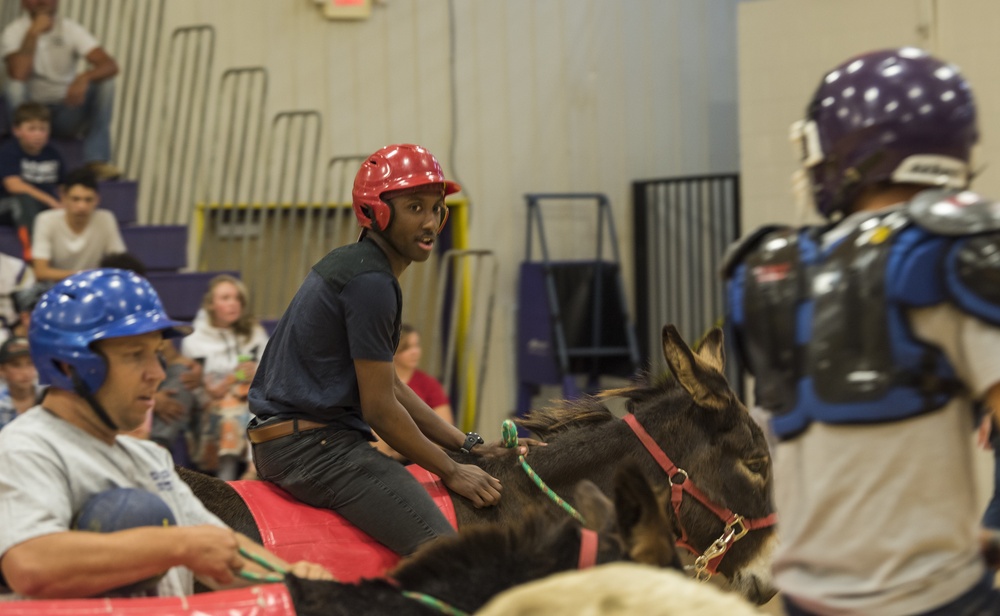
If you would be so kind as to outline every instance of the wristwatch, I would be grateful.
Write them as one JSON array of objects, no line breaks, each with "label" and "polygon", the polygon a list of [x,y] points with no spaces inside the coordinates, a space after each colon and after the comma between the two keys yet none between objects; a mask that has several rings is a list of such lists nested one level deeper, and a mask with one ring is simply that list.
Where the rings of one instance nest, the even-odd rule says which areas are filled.
[{"label": "wristwatch", "polygon": [[468,432],[466,436],[465,440],[459,451],[464,454],[469,454],[476,445],[484,444],[484,440],[477,432]]}]

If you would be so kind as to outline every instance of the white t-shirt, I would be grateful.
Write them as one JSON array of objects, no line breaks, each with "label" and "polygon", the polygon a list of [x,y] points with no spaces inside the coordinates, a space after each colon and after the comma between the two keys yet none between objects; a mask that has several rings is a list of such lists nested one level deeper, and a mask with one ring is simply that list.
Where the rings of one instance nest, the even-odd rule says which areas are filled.
[{"label": "white t-shirt", "polygon": [[51,209],[40,213],[35,219],[32,240],[32,257],[36,259],[47,259],[51,267],[76,271],[97,268],[104,255],[125,252],[126,248],[113,214],[109,210],[95,209],[89,223],[82,233],[76,234],[67,224],[65,211],[61,209]]},{"label": "white t-shirt", "polygon": [[[226,528],[225,524],[207,510],[175,472],[170,452],[150,442],[119,435],[113,445],[109,445],[47,411],[39,405],[25,412],[0,432],[0,556],[10,548],[33,538],[69,530],[74,516],[92,495],[118,487],[141,488],[158,495],[170,508],[179,526],[209,524]],[[193,593],[193,574],[183,566],[169,569],[158,585],[159,596],[180,596]]]},{"label": "white t-shirt", "polygon": [[[98,41],[81,25],[69,19],[56,16],[51,29],[39,36],[34,56],[32,72],[27,82],[29,100],[45,103],[58,103],[64,99],[69,85],[77,75],[79,61],[99,46]],[[31,24],[32,20],[28,14],[23,14],[8,25],[0,35],[0,54],[4,58],[18,51]]]},{"label": "white t-shirt", "polygon": [[218,328],[211,325],[206,314],[203,318],[196,318],[193,332],[182,340],[181,354],[190,358],[199,358],[204,360],[204,375],[224,376],[233,372],[238,365],[240,355],[250,355],[255,362],[260,360],[268,340],[267,334],[260,325],[255,325],[248,340],[244,339],[228,328]]}]

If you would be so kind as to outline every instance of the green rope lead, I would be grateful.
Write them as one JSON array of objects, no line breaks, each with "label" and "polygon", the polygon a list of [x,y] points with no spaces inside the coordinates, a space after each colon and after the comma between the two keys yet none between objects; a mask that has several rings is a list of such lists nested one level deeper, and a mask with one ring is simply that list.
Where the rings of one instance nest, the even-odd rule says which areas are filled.
[{"label": "green rope lead", "polygon": [[[527,463],[524,455],[519,455],[518,459],[519,463],[526,473],[536,486],[540,488],[551,500],[559,506],[571,516],[582,524],[586,524],[582,515],[578,512],[568,503],[562,499],[559,495],[549,488]],[[502,423],[502,441],[505,447],[509,448],[513,448],[517,446],[518,442],[517,432],[515,424],[509,418]]]},{"label": "green rope lead", "polygon": [[402,595],[408,598],[419,602],[435,609],[441,613],[450,616],[470,616],[468,613],[458,609],[432,596],[422,593],[410,591],[402,591]]},{"label": "green rope lead", "polygon": [[255,582],[281,582],[287,572],[281,567],[274,564],[242,547],[239,550],[240,555],[256,563],[265,569],[276,573],[262,575],[244,570],[239,571],[240,577]]}]

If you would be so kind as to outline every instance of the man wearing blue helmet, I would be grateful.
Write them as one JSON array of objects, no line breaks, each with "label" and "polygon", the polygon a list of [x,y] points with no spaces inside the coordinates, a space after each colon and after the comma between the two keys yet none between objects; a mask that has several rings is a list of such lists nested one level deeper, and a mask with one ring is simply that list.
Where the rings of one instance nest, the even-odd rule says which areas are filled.
[{"label": "man wearing blue helmet", "polygon": [[775,496],[781,520],[774,575],[789,614],[1000,614],[1000,599],[981,553],[972,454],[976,402],[1000,411],[1000,291],[1000,205],[969,191],[971,151],[978,139],[975,104],[969,86],[956,67],[911,47],[867,53],[842,63],[824,76],[802,121],[792,126],[815,205],[829,224],[799,228],[773,226],[756,231],[730,250],[725,268],[732,340],[756,380],[756,403],[770,413],[770,425],[779,440],[775,448]]},{"label": "man wearing blue helmet", "polygon": [[[240,557],[240,547],[257,552],[278,565],[285,563],[227,527],[206,510],[174,472],[169,452],[152,443],[120,435],[139,427],[152,407],[154,394],[165,375],[156,350],[164,338],[180,335],[179,323],[169,320],[153,288],[145,279],[125,270],[99,269],[72,275],[47,292],[33,311],[29,333],[31,352],[42,384],[50,386],[42,402],[22,415],[0,435],[0,561],[1,585],[11,592],[31,598],[89,597],[163,574],[157,588],[160,595],[191,594],[194,576],[212,586],[235,584],[239,571],[256,567]],[[177,526],[134,528],[106,534],[73,530],[73,520],[91,496],[119,487],[140,488],[158,496],[170,507]],[[329,577],[325,571],[308,563],[297,563],[291,571],[305,577]]]}]

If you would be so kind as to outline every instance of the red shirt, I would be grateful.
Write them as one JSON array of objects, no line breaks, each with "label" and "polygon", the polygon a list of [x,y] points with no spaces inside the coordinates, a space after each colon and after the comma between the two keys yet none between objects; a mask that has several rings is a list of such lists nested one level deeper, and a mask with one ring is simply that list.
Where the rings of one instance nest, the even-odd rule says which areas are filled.
[{"label": "red shirt", "polygon": [[450,403],[449,398],[438,381],[433,377],[417,369],[413,374],[407,385],[426,403],[433,409],[439,406]]}]

